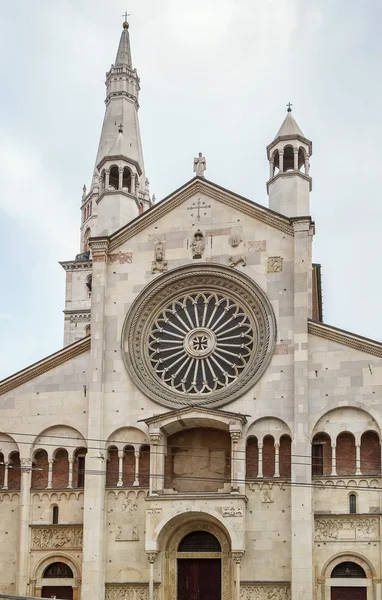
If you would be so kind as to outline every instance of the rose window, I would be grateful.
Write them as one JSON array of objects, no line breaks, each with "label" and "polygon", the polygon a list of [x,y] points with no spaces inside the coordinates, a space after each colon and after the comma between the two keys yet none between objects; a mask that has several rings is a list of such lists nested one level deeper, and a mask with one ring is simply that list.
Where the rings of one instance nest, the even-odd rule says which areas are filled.
[{"label": "rose window", "polygon": [[265,294],[249,277],[228,267],[205,264],[174,269],[156,278],[147,285],[132,305],[125,320],[122,333],[122,355],[131,379],[144,394],[161,405],[172,408],[196,404],[200,406],[218,407],[233,401],[251,389],[261,376],[268,365],[273,354],[276,332],[273,310]]},{"label": "rose window", "polygon": [[153,324],[149,338],[149,355],[151,364],[158,378],[169,387],[182,393],[195,394],[208,394],[227,386],[237,379],[248,363],[254,346],[254,334],[249,318],[240,304],[226,297],[213,293],[188,294],[173,301],[161,312]]}]

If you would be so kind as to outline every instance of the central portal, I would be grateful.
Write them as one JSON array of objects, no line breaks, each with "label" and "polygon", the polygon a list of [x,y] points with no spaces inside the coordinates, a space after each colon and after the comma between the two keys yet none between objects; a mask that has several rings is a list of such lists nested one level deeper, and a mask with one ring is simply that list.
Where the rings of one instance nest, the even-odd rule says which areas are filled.
[{"label": "central portal", "polygon": [[221,559],[198,559],[178,559],[178,593],[177,600],[221,600]]}]

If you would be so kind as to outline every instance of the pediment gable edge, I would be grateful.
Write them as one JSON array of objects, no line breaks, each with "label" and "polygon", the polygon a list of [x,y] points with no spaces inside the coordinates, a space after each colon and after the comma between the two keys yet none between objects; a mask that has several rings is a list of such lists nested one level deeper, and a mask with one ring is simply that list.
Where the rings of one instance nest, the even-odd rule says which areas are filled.
[{"label": "pediment gable edge", "polygon": [[382,343],[378,341],[369,339],[353,333],[322,323],[309,320],[308,325],[308,333],[312,335],[332,341],[362,352],[382,358]]},{"label": "pediment gable edge", "polygon": [[0,381],[0,396],[20,386],[62,364],[90,350],[91,338],[88,336],[37,362],[14,374],[7,378]]},{"label": "pediment gable edge", "polygon": [[153,224],[196,194],[202,193],[211,198],[220,202],[225,205],[235,209],[248,216],[266,224],[288,235],[293,236],[294,232],[290,219],[272,211],[266,207],[256,204],[245,198],[218,186],[211,182],[204,181],[199,178],[195,178],[189,183],[175,192],[110,236],[109,252],[114,251],[130,239],[148,227]]}]

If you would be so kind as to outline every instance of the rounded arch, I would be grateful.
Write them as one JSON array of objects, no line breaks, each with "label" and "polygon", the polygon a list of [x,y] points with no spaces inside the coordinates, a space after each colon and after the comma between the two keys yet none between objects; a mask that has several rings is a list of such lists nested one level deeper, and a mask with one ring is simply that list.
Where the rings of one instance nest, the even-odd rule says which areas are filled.
[{"label": "rounded arch", "polygon": [[150,443],[147,434],[141,429],[137,427],[133,426],[127,426],[116,429],[113,433],[108,436],[106,443],[106,450],[111,446],[115,446],[118,450],[122,450],[129,445],[133,447],[138,451],[141,446],[145,445]]},{"label": "rounded arch", "polygon": [[291,436],[291,431],[287,423],[277,416],[264,416],[257,419],[250,424],[247,430],[246,435],[247,440],[252,435],[256,436],[261,443],[267,435],[271,435],[278,444],[280,439],[284,434]]},{"label": "rounded arch", "polygon": [[52,564],[56,562],[61,562],[65,564],[72,570],[74,579],[79,579],[81,576],[81,572],[79,564],[73,557],[68,555],[64,553],[54,553],[44,557],[38,562],[34,570],[34,574],[33,578],[41,580],[46,569]]},{"label": "rounded arch", "polygon": [[221,544],[222,552],[238,551],[242,551],[242,549],[235,532],[229,523],[223,520],[222,515],[207,507],[203,506],[201,510],[172,515],[163,518],[158,524],[154,531],[152,543],[156,550],[163,550],[173,548],[177,549],[180,541],[184,536],[193,531],[200,530],[208,531],[214,535]]},{"label": "rounded arch", "polygon": [[123,170],[122,187],[122,188],[127,189],[129,192],[131,188],[131,184],[132,174],[131,170],[129,167],[125,166]]},{"label": "rounded arch", "polygon": [[0,453],[4,455],[4,459],[6,462],[12,452],[19,452],[19,447],[17,443],[14,438],[9,435],[4,433],[0,433]]},{"label": "rounded arch", "polygon": [[[333,438],[345,428],[339,426],[337,422],[345,422],[349,423],[356,422],[358,417],[362,417],[362,422],[365,426],[361,433],[367,429],[375,431],[380,434],[381,430],[382,422],[381,416],[372,408],[362,403],[358,403],[357,406],[348,406],[338,407],[338,403],[333,402],[321,413],[319,417],[314,420],[312,418],[310,425],[310,438],[312,439],[316,432],[322,431],[328,433]],[[370,426],[371,422],[374,426]],[[333,431],[335,434],[333,437]]]},{"label": "rounded arch", "polygon": [[323,579],[329,579],[334,568],[338,565],[343,562],[353,562],[362,567],[366,574],[367,578],[373,579],[377,576],[375,568],[368,558],[361,554],[356,552],[344,552],[346,551],[336,554],[326,561],[322,569],[321,575]]},{"label": "rounded arch", "polygon": [[69,458],[73,457],[78,447],[87,447],[86,441],[83,435],[76,429],[70,425],[62,423],[49,426],[37,435],[32,446],[32,454],[35,449],[45,449],[50,459],[54,458],[54,453],[59,449],[66,449],[66,445],[70,450],[68,453]]},{"label": "rounded arch", "polygon": [[304,168],[305,162],[305,158],[307,154],[307,153],[304,147],[302,146],[300,146],[298,150],[298,170],[301,170],[303,166]]}]

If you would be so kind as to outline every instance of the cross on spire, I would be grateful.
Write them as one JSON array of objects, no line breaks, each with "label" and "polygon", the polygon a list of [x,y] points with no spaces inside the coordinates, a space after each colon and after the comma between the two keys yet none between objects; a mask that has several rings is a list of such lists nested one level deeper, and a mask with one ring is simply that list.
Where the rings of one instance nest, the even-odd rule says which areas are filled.
[{"label": "cross on spire", "polygon": [[293,106],[290,102],[286,105],[287,107],[287,112],[292,112],[292,106]]},{"label": "cross on spire", "polygon": [[130,13],[129,14],[126,10],[123,16],[122,14],[122,17],[124,17],[124,21],[127,22],[129,16],[131,16]]}]

